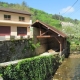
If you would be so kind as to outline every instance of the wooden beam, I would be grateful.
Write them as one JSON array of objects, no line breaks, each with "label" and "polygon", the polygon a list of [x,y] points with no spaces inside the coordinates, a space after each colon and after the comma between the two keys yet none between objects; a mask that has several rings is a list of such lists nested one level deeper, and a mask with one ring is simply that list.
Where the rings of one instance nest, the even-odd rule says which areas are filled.
[{"label": "wooden beam", "polygon": [[56,37],[54,38],[59,42],[60,46],[60,55],[61,57],[62,49],[62,43],[61,39],[60,39]]},{"label": "wooden beam", "polygon": [[56,37],[55,38],[60,44],[60,40]]},{"label": "wooden beam", "polygon": [[56,38],[59,36],[47,35],[40,35],[36,37],[39,38],[49,38],[54,37],[60,44],[60,41]]},{"label": "wooden beam", "polygon": [[37,36],[37,38],[50,38],[55,36],[46,35],[44,36]]},{"label": "wooden beam", "polygon": [[47,33],[48,31],[49,30],[45,31],[45,32],[41,34],[41,36]]}]

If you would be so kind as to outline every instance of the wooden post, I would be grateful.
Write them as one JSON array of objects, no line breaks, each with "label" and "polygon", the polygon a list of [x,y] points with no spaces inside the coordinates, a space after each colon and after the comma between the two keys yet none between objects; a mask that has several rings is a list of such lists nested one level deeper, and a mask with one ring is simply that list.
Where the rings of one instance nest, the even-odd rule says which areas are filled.
[{"label": "wooden post", "polygon": [[41,27],[40,29],[40,37],[41,35]]},{"label": "wooden post", "polygon": [[61,40],[56,37],[54,38],[59,42],[60,46],[60,55],[61,57],[62,49],[62,45]]},{"label": "wooden post", "polygon": [[60,55],[61,57],[62,49],[62,43],[60,41]]},{"label": "wooden post", "polygon": [[40,32],[40,37],[41,35],[41,28],[39,24],[38,24]]}]

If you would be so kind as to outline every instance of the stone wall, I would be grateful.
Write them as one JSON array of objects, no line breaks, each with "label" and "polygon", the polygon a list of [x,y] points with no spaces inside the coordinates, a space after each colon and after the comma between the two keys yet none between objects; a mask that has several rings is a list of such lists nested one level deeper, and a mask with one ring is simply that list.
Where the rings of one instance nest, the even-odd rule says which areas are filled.
[{"label": "stone wall", "polygon": [[49,38],[48,41],[48,49],[52,49],[56,51],[57,49],[58,51],[60,46],[58,45],[60,45],[58,41],[53,37],[54,38]]},{"label": "stone wall", "polygon": [[64,54],[66,58],[68,58],[70,54],[70,44],[67,40],[67,44],[65,48],[65,50],[64,48],[61,54],[63,55]]},{"label": "stone wall", "polygon": [[[48,52],[49,49],[54,49],[52,50],[58,51],[60,48],[59,49],[60,45],[57,40],[53,37],[54,38],[38,38],[36,37],[40,35],[40,31],[39,28],[35,28],[34,26],[33,31],[33,36],[34,42],[35,44],[39,42],[40,42],[40,48],[39,46],[36,50],[36,54],[40,54],[46,52]],[[42,30],[41,30],[41,31],[45,32]]]},{"label": "stone wall", "polygon": [[40,47],[36,48],[36,53],[37,55],[45,52],[48,50],[47,42],[47,38],[38,38],[36,37],[40,35],[40,30],[37,28],[33,28],[33,36],[34,44],[35,44],[39,42],[40,42]]},{"label": "stone wall", "polygon": [[11,61],[24,58],[33,56],[34,54],[33,55],[34,51],[33,53],[29,48],[29,43],[27,42],[30,42],[26,39],[22,40],[18,40],[8,41],[0,41],[0,64],[2,62]]}]

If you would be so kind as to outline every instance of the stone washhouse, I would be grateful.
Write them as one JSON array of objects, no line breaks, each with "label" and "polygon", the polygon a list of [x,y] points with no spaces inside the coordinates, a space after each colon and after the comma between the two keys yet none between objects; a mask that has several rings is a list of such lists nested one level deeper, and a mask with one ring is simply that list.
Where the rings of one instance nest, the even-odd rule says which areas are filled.
[{"label": "stone washhouse", "polygon": [[33,33],[34,43],[37,44],[35,43],[40,42],[40,47],[37,48],[36,51],[37,54],[40,54],[50,50],[54,50],[55,52],[59,52],[60,55],[65,54],[67,54],[67,39],[66,41],[67,35],[53,27],[48,25],[49,24],[46,24],[38,20],[32,24],[33,29]]}]

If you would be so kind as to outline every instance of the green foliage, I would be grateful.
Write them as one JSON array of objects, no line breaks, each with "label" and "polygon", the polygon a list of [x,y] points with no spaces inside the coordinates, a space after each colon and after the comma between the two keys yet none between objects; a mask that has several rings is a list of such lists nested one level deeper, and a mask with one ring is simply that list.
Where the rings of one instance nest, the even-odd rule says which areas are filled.
[{"label": "green foliage", "polygon": [[62,63],[64,61],[65,57],[64,53],[60,58],[59,62]]},{"label": "green foliage", "polygon": [[80,37],[78,37],[74,35],[72,36],[70,35],[67,40],[70,42],[70,51],[80,51]]},{"label": "green foliage", "polygon": [[2,77],[3,75],[4,80],[44,80],[53,74],[54,70],[57,69],[59,62],[55,60],[57,59],[54,59],[57,57],[51,56],[36,56],[38,57],[29,58],[25,59],[17,64],[16,65],[12,65],[8,66],[4,69],[3,70],[2,75],[3,73]]},{"label": "green foliage", "polygon": [[34,23],[35,20],[39,20],[48,24],[52,26],[53,26],[58,29],[59,28],[61,28],[61,25],[59,25],[60,23],[60,21],[56,19],[53,19],[52,16],[54,15],[50,14],[49,14],[43,11],[31,8],[30,9],[33,14],[32,19]]},{"label": "green foliage", "polygon": [[7,4],[3,4],[4,7],[8,7],[8,5]]},{"label": "green foliage", "polygon": [[29,46],[28,44],[28,49],[31,49],[29,50],[35,51],[36,48],[40,46],[40,42],[39,42],[35,44],[34,43],[32,39],[29,39],[28,42]]},{"label": "green foliage", "polygon": [[79,51],[80,49],[79,45],[80,47],[80,24],[76,24],[78,25],[74,24],[74,26],[64,26],[62,31],[68,35],[68,41],[71,43],[70,48],[71,51],[77,51],[75,50]]},{"label": "green foliage", "polygon": [[39,47],[40,46],[40,42],[39,42],[35,44],[34,45],[34,41],[31,39],[27,39],[27,45],[26,43],[22,50],[23,55],[24,54],[28,51],[29,52],[31,57],[36,55],[35,49]]},{"label": "green foliage", "polygon": [[3,75],[1,74],[0,74],[1,77]]},{"label": "green foliage", "polygon": [[64,17],[60,15],[56,14],[52,15],[52,18],[58,20],[64,21]]}]

